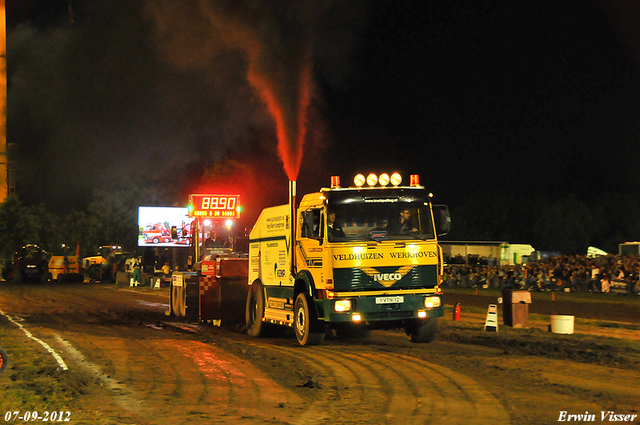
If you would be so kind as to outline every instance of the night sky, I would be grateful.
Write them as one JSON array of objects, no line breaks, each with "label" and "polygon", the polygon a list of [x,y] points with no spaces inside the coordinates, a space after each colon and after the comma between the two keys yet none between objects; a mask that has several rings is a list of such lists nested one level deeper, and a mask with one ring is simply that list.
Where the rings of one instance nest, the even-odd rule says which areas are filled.
[{"label": "night sky", "polygon": [[416,173],[441,202],[455,205],[480,190],[562,197],[572,193],[586,201],[606,191],[640,189],[640,73],[640,8],[635,1],[428,1],[255,1],[7,0],[8,40],[8,142],[17,145],[17,192],[24,202],[63,206],[77,205],[93,188],[113,183],[142,186],[166,179],[186,190],[195,171],[215,163],[226,154],[240,160],[260,151],[251,166],[264,173],[264,184],[286,188],[287,177],[277,152],[276,124],[264,98],[247,80],[253,49],[259,50],[258,62],[284,83],[282,93],[300,94],[289,87],[303,56],[311,62],[310,96],[303,153],[298,180],[301,193],[328,185],[331,174],[341,175],[344,183],[358,172],[400,171],[406,175]]}]

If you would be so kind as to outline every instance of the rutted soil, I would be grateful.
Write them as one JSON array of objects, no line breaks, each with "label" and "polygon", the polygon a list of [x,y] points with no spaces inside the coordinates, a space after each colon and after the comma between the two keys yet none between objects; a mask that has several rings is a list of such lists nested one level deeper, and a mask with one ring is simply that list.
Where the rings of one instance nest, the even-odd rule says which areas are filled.
[{"label": "rutted soil", "polygon": [[[0,347],[11,354],[27,348],[44,360],[43,374],[53,381],[60,381],[59,391],[70,391],[76,423],[459,423],[495,423],[532,424],[557,422],[560,412],[579,413],[614,410],[618,413],[635,413],[640,408],[640,346],[636,338],[639,321],[638,303],[614,303],[618,307],[604,308],[597,303],[575,303],[568,299],[531,304],[530,329],[513,329],[500,325],[499,332],[484,332],[484,308],[496,298],[470,294],[447,295],[446,304],[462,303],[462,321],[451,320],[451,309],[441,321],[439,335],[432,344],[412,344],[401,331],[374,332],[369,340],[339,340],[329,335],[321,347],[300,347],[292,336],[268,339],[251,339],[237,329],[178,322],[165,316],[169,291],[144,288],[123,288],[112,285],[16,286],[0,284],[0,310],[20,321],[36,336],[51,345],[69,363],[69,373],[59,372],[47,354],[0,314]],[[573,336],[548,333],[545,314],[554,314],[558,311],[579,316]],[[0,383],[7,382],[12,390],[24,378],[22,360],[13,358],[10,367],[0,374]],[[5,405],[1,407],[26,409],[30,406]]]}]

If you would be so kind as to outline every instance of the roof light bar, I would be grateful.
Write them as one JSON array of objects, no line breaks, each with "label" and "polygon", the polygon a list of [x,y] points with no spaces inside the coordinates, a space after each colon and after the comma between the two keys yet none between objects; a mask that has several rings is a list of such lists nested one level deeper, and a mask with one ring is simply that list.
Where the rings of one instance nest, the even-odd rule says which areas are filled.
[{"label": "roof light bar", "polygon": [[400,185],[402,181],[402,177],[398,172],[394,172],[391,176],[390,181],[391,184],[395,187],[399,186]]},{"label": "roof light bar", "polygon": [[390,178],[388,174],[387,173],[383,173],[379,176],[378,180],[380,185],[384,187],[385,187],[389,184],[390,180]]},{"label": "roof light bar", "polygon": [[[372,172],[365,177],[363,173],[359,173],[355,176],[353,181],[355,186],[359,188],[365,186],[365,182],[368,187],[373,187],[378,184],[382,187],[386,187],[390,185],[394,187],[399,187],[403,179],[401,173],[395,172],[390,175],[387,173],[383,173],[378,176],[378,175]],[[340,188],[340,176],[331,176],[331,188]],[[415,187],[419,186],[419,177],[416,173],[411,176],[411,186]]]}]

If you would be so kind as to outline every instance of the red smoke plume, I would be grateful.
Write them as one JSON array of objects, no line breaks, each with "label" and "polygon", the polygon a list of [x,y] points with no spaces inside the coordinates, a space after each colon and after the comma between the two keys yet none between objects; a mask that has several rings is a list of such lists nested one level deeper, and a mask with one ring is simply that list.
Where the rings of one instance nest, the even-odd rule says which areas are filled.
[{"label": "red smoke plume", "polygon": [[277,127],[278,152],[289,180],[297,180],[302,160],[308,110],[313,87],[311,57],[313,30],[319,12],[327,10],[326,0],[303,1],[295,0],[197,0],[193,2],[150,2],[149,10],[153,15],[161,36],[162,46],[176,63],[187,69],[212,63],[214,56],[226,48],[238,49],[244,52],[247,59],[247,80],[265,104]]},{"label": "red smoke plume", "polygon": [[270,1],[245,3],[241,5],[234,0],[221,7],[210,9],[209,18],[224,35],[224,39],[247,53],[248,61],[247,79],[266,105],[269,112],[273,117],[277,126],[278,152],[289,180],[297,180],[303,155],[303,149],[306,132],[307,114],[311,96],[312,81],[311,48],[309,29],[309,11],[295,2],[281,3]]},{"label": "red smoke plume", "polygon": [[303,155],[303,149],[306,132],[307,113],[310,100],[311,71],[309,64],[301,67],[297,82],[294,82],[290,93],[283,93],[278,89],[281,87],[278,81],[273,81],[276,76],[258,72],[254,67],[250,67],[248,77],[250,84],[256,89],[263,99],[276,122],[279,154],[283,162],[285,171],[290,181],[296,180],[299,172]]}]

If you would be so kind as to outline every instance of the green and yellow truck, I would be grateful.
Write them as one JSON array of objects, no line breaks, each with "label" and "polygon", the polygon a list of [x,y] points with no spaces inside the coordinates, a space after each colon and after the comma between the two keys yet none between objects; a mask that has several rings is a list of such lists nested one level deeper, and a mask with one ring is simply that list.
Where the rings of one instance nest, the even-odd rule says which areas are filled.
[{"label": "green and yellow truck", "polygon": [[364,337],[373,329],[403,328],[412,342],[432,342],[437,332],[438,320],[444,313],[443,295],[440,287],[443,271],[443,256],[437,237],[448,232],[451,220],[446,206],[432,204],[432,195],[420,183],[417,175],[411,176],[409,185],[402,185],[402,178],[398,173],[388,174],[356,175],[353,186],[341,188],[339,176],[331,177],[331,187],[303,196],[296,208],[296,183],[289,182],[290,203],[263,210],[250,234],[248,266],[248,291],[246,309],[246,325],[249,336],[264,336],[277,327],[292,327],[301,346],[321,344],[327,331],[332,330],[339,336]]}]

